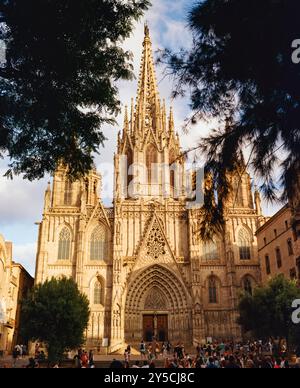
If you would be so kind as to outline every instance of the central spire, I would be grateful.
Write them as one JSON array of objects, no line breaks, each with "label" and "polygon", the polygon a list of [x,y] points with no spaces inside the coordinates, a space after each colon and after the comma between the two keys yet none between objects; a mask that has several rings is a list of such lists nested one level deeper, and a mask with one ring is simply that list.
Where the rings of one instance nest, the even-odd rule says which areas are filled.
[{"label": "central spire", "polygon": [[148,25],[145,25],[143,47],[143,53],[140,68],[140,73],[138,85],[136,113],[135,135],[143,137],[151,130],[157,134],[157,130],[161,127],[161,110],[156,78],[153,56],[152,45],[149,28]]},{"label": "central spire", "polygon": [[172,110],[168,121],[165,101],[161,102],[158,90],[154,64],[152,44],[148,25],[146,24],[144,29],[143,52],[141,62],[136,101],[136,105],[132,99],[131,106],[131,111],[129,116],[126,107],[125,114],[123,136],[119,135],[119,148],[124,150],[128,145],[132,148],[136,146],[141,150],[151,143],[158,149],[164,148],[168,143],[174,133],[174,120]]},{"label": "central spire", "polygon": [[143,52],[140,69],[140,73],[138,86],[138,90],[137,103],[143,105],[154,104],[159,97],[157,86],[154,63],[153,59],[152,44],[148,25],[145,25],[144,33],[145,33],[143,45]]}]

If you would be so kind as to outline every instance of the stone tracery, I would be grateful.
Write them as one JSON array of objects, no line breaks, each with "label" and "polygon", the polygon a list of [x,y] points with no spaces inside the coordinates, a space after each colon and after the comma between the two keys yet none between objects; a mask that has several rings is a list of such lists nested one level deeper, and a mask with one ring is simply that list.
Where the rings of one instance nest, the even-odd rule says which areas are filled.
[{"label": "stone tracery", "polygon": [[156,286],[152,288],[148,294],[145,303],[145,307],[144,305],[145,310],[166,310],[167,308],[166,300],[157,286]]},{"label": "stone tracery", "polygon": [[161,256],[165,255],[166,253],[166,244],[164,236],[162,234],[161,229],[159,225],[157,220],[155,220],[148,238],[147,245],[147,256],[154,257],[152,258],[157,259]]}]

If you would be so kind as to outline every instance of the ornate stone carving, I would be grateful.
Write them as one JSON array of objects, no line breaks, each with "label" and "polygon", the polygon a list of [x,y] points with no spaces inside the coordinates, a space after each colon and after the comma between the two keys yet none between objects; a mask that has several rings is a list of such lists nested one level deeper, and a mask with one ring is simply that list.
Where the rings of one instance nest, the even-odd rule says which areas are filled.
[{"label": "ornate stone carving", "polygon": [[167,308],[167,306],[166,301],[160,290],[156,287],[155,287],[150,290],[150,291],[146,299],[145,304],[145,310],[153,310],[153,311],[157,310],[159,311],[168,309]]},{"label": "ornate stone carving", "polygon": [[116,227],[116,244],[119,245],[121,244],[121,226],[120,222],[117,222]]},{"label": "ornate stone carving", "polygon": [[146,245],[147,249],[146,254],[147,252],[147,256],[151,256],[152,258],[157,259],[161,256],[165,255],[166,253],[166,242],[164,237],[162,234],[161,229],[156,219],[155,222],[154,222]]}]

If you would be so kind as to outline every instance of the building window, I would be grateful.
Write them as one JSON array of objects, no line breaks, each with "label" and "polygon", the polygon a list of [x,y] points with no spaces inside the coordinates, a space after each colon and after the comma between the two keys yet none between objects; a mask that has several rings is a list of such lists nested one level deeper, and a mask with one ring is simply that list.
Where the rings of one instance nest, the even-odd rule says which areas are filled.
[{"label": "building window", "polygon": [[156,166],[157,162],[157,151],[154,145],[150,145],[147,150],[146,155],[146,164],[148,180],[148,184],[156,183],[157,181],[155,171]]},{"label": "building window", "polygon": [[62,260],[66,261],[70,260],[71,248],[71,234],[68,228],[66,227],[61,230],[59,237],[58,259],[58,260]]},{"label": "building window", "polygon": [[64,198],[64,205],[68,206],[72,205],[72,183],[67,177],[66,179],[65,185]]},{"label": "building window", "polygon": [[281,253],[280,248],[277,248],[276,251],[276,257],[277,265],[278,269],[282,268],[282,257]]},{"label": "building window", "polygon": [[248,232],[244,229],[242,229],[239,234],[238,241],[240,256],[240,260],[244,261],[247,260],[251,260],[251,254],[252,240]]},{"label": "building window", "polygon": [[94,231],[91,236],[90,245],[90,260],[92,261],[96,261],[105,260],[107,254],[107,250],[106,235],[105,230],[103,226],[98,226]]},{"label": "building window", "polygon": [[271,269],[270,258],[267,254],[265,258],[266,269],[266,273],[269,275],[271,274]]},{"label": "building window", "polygon": [[89,197],[89,180],[87,179],[85,179],[85,189],[87,197]]},{"label": "building window", "polygon": [[97,281],[94,286],[94,305],[101,305],[102,303],[102,287],[100,282],[98,281]]},{"label": "building window", "polygon": [[287,231],[289,229],[289,225],[288,221],[285,221],[285,226]]},{"label": "building window", "polygon": [[217,244],[213,241],[206,243],[203,246],[203,259],[206,261],[218,260],[219,259],[218,252]]},{"label": "building window", "polygon": [[97,185],[98,187],[97,181],[94,181],[93,188],[94,195],[97,195]]},{"label": "building window", "polygon": [[247,278],[244,279],[243,286],[245,293],[252,296],[253,294],[253,289],[251,279],[247,277]]},{"label": "building window", "polygon": [[294,255],[294,251],[293,246],[292,239],[289,239],[287,242],[288,248],[288,252],[289,256],[290,256]]},{"label": "building window", "polygon": [[239,177],[238,177],[234,180],[233,187],[233,202],[235,207],[242,207],[244,206],[243,187],[243,183],[241,178]]},{"label": "building window", "polygon": [[131,149],[128,149],[127,154],[127,162],[128,176],[128,180],[127,184],[129,189],[129,186],[133,180],[134,177],[133,172],[134,168],[133,163],[133,153]]},{"label": "building window", "polygon": [[170,178],[170,185],[173,190],[175,187],[175,173],[176,165],[175,163],[176,159],[174,150],[171,150],[170,153],[169,160]]},{"label": "building window", "polygon": [[217,290],[217,280],[214,278],[210,278],[209,281],[209,303],[212,304],[216,304],[218,303]]},{"label": "building window", "polygon": [[296,280],[297,278],[297,273],[296,268],[294,268],[290,270],[290,276],[291,280]]},{"label": "building window", "polygon": [[276,239],[277,237],[277,229],[274,229],[274,235]]},{"label": "building window", "polygon": [[264,243],[265,247],[267,244],[267,240],[268,239],[264,238]]}]

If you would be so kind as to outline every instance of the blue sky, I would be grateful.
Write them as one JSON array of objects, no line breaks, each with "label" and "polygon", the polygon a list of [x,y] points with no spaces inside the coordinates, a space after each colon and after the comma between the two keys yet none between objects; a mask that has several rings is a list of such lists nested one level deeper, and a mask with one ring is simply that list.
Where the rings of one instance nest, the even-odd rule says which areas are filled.
[{"label": "blue sky", "polygon": [[[14,242],[14,260],[20,262],[30,273],[34,275],[37,234],[38,229],[35,223],[41,220],[44,194],[49,176],[42,180],[31,183],[17,176],[12,182],[2,177],[7,167],[7,160],[0,160],[0,233],[8,240]],[[135,73],[138,77],[140,59],[142,51],[143,34],[145,21],[149,23],[154,50],[167,47],[175,50],[186,46],[191,41],[186,19],[188,12],[194,1],[178,0],[153,0],[153,6],[146,14],[143,20],[137,24],[132,37],[125,42],[125,47],[133,52]],[[160,95],[167,100],[167,105],[173,104],[174,109],[176,126],[181,138],[181,146],[186,149],[196,144],[199,138],[208,133],[217,123],[200,123],[187,135],[183,134],[181,129],[185,118],[189,113],[189,106],[187,98],[171,101],[170,97],[172,88],[172,81],[163,76],[162,68],[158,68],[157,73]],[[101,155],[96,158],[96,164],[100,173],[104,173],[103,180],[103,199],[106,205],[111,202],[112,190],[112,168],[113,154],[116,149],[117,132],[121,129],[123,114],[118,117],[119,127],[115,128],[109,127],[104,127],[104,133],[108,140],[101,151]],[[123,82],[119,84],[120,96],[123,106],[130,105],[130,98],[136,96],[137,80],[130,82]],[[264,205],[265,214],[272,214],[277,208]]]}]

